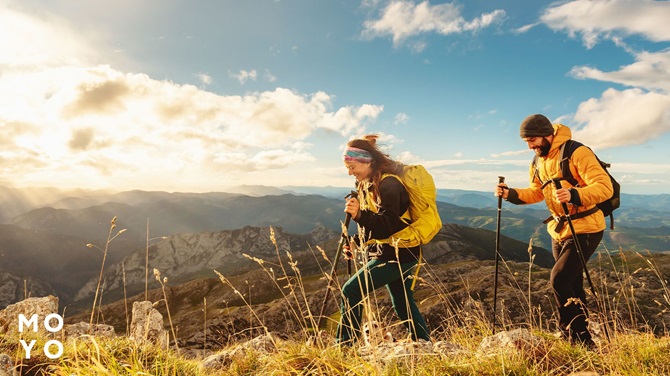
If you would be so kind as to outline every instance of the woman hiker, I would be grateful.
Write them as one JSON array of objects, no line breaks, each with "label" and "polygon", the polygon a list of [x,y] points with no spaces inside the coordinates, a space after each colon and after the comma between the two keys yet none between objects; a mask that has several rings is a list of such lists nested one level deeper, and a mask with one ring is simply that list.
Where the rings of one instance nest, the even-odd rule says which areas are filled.
[{"label": "woman hiker", "polygon": [[[371,292],[383,286],[389,291],[394,310],[409,331],[413,340],[423,339],[430,342],[429,330],[413,298],[413,281],[411,277],[416,270],[420,255],[420,247],[398,247],[397,253],[395,247],[389,243],[391,236],[408,226],[401,218],[408,210],[410,202],[408,192],[397,176],[402,172],[403,164],[393,160],[379,150],[376,144],[378,136],[368,135],[363,138],[348,142],[343,155],[344,162],[349,174],[355,177],[358,189],[358,198],[351,198],[347,200],[344,211],[356,222],[367,239],[358,239],[358,243],[367,248],[369,262],[348,280],[342,287],[341,318],[337,333],[337,343],[343,345],[352,345],[361,335],[361,322],[363,310],[363,299]],[[345,253],[351,258],[348,248]]]}]

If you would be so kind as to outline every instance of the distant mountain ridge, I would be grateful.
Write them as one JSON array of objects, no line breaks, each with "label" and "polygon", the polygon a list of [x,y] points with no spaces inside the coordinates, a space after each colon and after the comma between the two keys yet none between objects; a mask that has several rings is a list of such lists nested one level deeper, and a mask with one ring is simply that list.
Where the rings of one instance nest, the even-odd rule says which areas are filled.
[{"label": "distant mountain ridge", "polygon": [[[330,196],[313,194],[321,189],[317,187],[285,187],[281,188],[249,186],[237,188],[239,192],[274,193],[270,195],[253,196],[224,192],[195,193],[134,191],[112,193],[101,191],[85,192],[80,196],[66,196],[67,192],[56,193],[52,188],[44,195],[51,197],[50,205],[38,207],[4,221],[23,228],[76,236],[91,242],[100,242],[106,234],[109,220],[117,215],[119,227],[128,229],[125,238],[137,247],[145,245],[148,220],[150,238],[172,234],[205,231],[231,230],[247,226],[271,226],[282,227],[288,232],[306,234],[319,227],[338,228],[343,218],[342,204],[349,189],[325,186],[322,192]],[[610,248],[628,247],[633,250],[667,251],[669,243],[667,229],[670,225],[670,195],[624,195],[622,207],[615,212],[615,229],[605,231],[605,243]],[[439,190],[438,205],[443,221],[494,230],[497,200],[492,193],[460,190]],[[541,222],[549,214],[543,204],[517,206],[504,202],[501,227],[504,234],[525,242],[533,236],[540,246],[549,247],[549,238]],[[15,209],[28,206],[26,195],[16,193],[12,195],[0,195],[5,200],[20,198],[21,204],[7,205]]]},{"label": "distant mountain ridge", "polygon": [[[106,266],[115,264],[127,256],[145,251],[147,236],[153,249],[161,237],[188,238],[195,234],[237,231],[246,227],[266,228],[272,226],[296,237],[309,237],[318,232],[331,233],[340,229],[344,218],[343,197],[350,189],[325,187],[335,198],[314,194],[315,188],[303,193],[299,187],[292,187],[292,193],[252,196],[226,192],[184,193],[133,191],[113,193],[102,191],[66,191],[33,189],[24,191],[0,187],[0,205],[9,209],[2,212],[6,223],[0,226],[0,271],[36,284],[35,291],[57,290],[66,301],[71,300],[99,270],[111,218],[117,217],[116,230],[127,230],[111,244]],[[670,250],[670,210],[665,211],[669,195],[642,196],[632,195],[624,201],[639,206],[635,208],[623,207],[615,212],[615,230],[605,230],[604,245],[610,250],[665,252]],[[487,206],[495,199],[491,193],[454,190],[440,190],[440,198],[457,202],[482,203],[481,208],[461,206],[443,201],[437,203],[445,227],[458,226],[453,238],[442,244],[445,249],[460,242],[468,245],[470,252],[486,254],[490,260],[490,250],[476,243],[496,230],[496,208]],[[502,211],[501,234],[527,245],[531,238],[535,246],[549,249],[549,237],[541,221],[548,215],[543,205],[515,206],[505,203]],[[21,295],[13,282],[1,291],[16,296]],[[285,192],[285,188],[265,190],[253,187],[254,192]],[[181,275],[183,270],[176,270],[175,275]],[[7,219],[7,213],[17,214]]]}]

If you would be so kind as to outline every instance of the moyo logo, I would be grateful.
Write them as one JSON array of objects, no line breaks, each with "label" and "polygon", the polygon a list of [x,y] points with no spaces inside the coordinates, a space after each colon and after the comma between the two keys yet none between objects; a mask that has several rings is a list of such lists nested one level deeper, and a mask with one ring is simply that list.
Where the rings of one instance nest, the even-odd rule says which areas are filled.
[{"label": "moyo logo", "polygon": [[[45,329],[51,333],[55,333],[63,329],[63,318],[58,314],[53,313],[45,316],[43,325]],[[50,359],[57,359],[62,355],[64,350],[61,342],[57,340],[48,340],[44,346],[44,354]],[[25,326],[29,327],[32,326],[33,333],[38,331],[38,314],[33,314],[29,320],[23,314],[19,314],[18,319],[18,325],[19,333],[23,333]],[[31,359],[31,351],[36,341],[35,339],[31,340],[30,344],[27,344],[25,340],[21,339],[20,342],[26,353],[25,359]],[[50,322],[54,319],[58,322],[56,326],[52,326]],[[57,352],[55,353],[51,352],[51,347],[57,347]]]}]

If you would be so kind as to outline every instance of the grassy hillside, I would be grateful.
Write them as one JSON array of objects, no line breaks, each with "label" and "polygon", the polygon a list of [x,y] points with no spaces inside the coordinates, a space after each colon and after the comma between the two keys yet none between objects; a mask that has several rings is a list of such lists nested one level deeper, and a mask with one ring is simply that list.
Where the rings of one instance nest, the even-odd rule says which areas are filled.
[{"label": "grassy hillside", "polygon": [[[382,291],[366,305],[368,314],[380,322],[398,341],[391,345],[366,346],[362,343],[351,348],[339,348],[333,344],[332,329],[337,320],[335,301],[331,302],[323,333],[315,340],[309,340],[314,332],[314,317],[323,296],[325,281],[315,276],[303,275],[300,266],[309,262],[309,258],[298,259],[278,249],[285,257],[272,262],[256,260],[260,266],[257,270],[232,278],[205,279],[152,291],[150,298],[166,317],[167,309],[172,312],[172,321],[164,324],[169,331],[173,323],[179,340],[167,350],[139,344],[122,336],[111,339],[84,337],[68,342],[65,354],[58,360],[47,359],[40,351],[47,339],[40,339],[30,360],[22,359],[17,338],[8,333],[0,337],[0,351],[9,354],[20,364],[24,375],[110,375],[133,374],[169,375],[445,375],[564,375],[588,371],[592,375],[666,375],[670,373],[670,337],[664,324],[669,322],[670,296],[667,280],[670,275],[670,256],[635,253],[624,253],[614,256],[603,254],[593,259],[590,268],[598,296],[591,295],[589,305],[598,347],[591,350],[565,342],[555,336],[555,320],[547,286],[548,270],[529,263],[507,262],[502,265],[497,334],[523,328],[531,334],[528,339],[511,345],[485,346],[492,334],[490,305],[493,264],[483,261],[463,260],[445,264],[425,266],[416,296],[432,330],[433,342],[429,347],[402,342],[403,332],[390,309],[388,298]],[[123,319],[123,301],[103,307],[98,320]],[[247,339],[270,338],[272,343],[262,348],[251,348]],[[200,337],[184,338],[201,330],[207,328]],[[609,328],[609,340],[603,334],[603,324]],[[213,364],[208,355],[220,360]],[[317,251],[312,260],[322,256]],[[383,352],[390,347],[393,353]]]}]

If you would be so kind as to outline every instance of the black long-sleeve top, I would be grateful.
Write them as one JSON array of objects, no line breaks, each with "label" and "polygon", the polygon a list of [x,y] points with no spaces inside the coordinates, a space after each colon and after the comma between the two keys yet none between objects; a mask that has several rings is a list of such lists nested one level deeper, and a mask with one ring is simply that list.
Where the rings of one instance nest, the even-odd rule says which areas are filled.
[{"label": "black long-sleeve top", "polygon": [[[379,189],[380,201],[378,207],[379,209],[377,213],[371,210],[361,210],[356,222],[364,228],[364,234],[374,239],[386,239],[408,226],[400,217],[408,210],[410,202],[408,192],[401,182],[395,176],[388,176],[379,182]],[[400,248],[398,250],[400,260],[397,260],[395,247],[389,244],[373,244],[368,251],[372,257],[382,261],[387,261],[396,260],[402,263],[418,260],[420,247]]]}]

